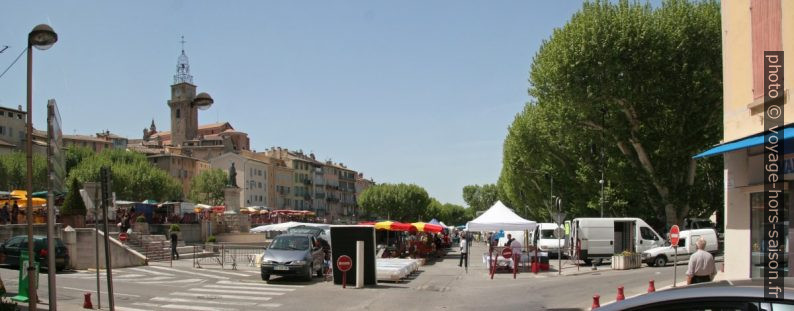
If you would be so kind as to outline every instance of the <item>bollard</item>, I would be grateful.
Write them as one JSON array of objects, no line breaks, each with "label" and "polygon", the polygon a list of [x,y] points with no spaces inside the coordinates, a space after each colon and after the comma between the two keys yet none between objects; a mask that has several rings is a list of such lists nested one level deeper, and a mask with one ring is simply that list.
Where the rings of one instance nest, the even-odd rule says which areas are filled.
[{"label": "bollard", "polygon": [[599,303],[600,296],[596,294],[596,295],[593,296],[593,302],[591,308],[591,310],[595,309],[600,307],[600,301]]},{"label": "bollard", "polygon": [[619,285],[616,300],[617,301],[621,301],[625,299],[624,291],[624,287]]},{"label": "bollard", "polygon": [[655,292],[655,288],[654,281],[652,278],[649,282],[649,284],[647,292],[650,293]]},{"label": "bollard", "polygon": [[86,309],[93,309],[93,306],[91,300],[91,294],[90,292],[86,292],[85,294],[84,292],[84,301],[83,308]]}]

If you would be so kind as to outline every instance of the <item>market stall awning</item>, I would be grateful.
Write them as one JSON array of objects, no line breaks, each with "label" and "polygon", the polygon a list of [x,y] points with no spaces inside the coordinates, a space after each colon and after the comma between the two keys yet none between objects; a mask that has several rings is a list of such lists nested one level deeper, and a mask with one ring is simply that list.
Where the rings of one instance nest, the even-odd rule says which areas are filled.
[{"label": "market stall awning", "polygon": [[473,220],[468,222],[466,226],[467,231],[486,231],[509,230],[533,230],[537,225],[536,221],[527,220],[517,215],[500,201],[497,201],[494,205],[481,215]]},{"label": "market stall awning", "polygon": [[419,230],[417,231],[424,232],[439,233],[443,231],[443,227],[439,225],[428,223],[420,222],[416,222],[411,224]]},{"label": "market stall awning", "polygon": [[[764,144],[764,133],[761,133],[737,140],[717,145],[708,150],[694,156],[695,159],[708,157],[734,151],[762,145]],[[783,129],[783,139],[788,140],[794,138],[794,125]],[[786,154],[794,152],[794,147],[788,147],[789,143],[784,143],[785,148],[784,153]]]},{"label": "market stall awning", "polygon": [[375,222],[374,226],[376,230],[402,231],[409,231],[414,227],[410,224],[392,221],[382,221],[380,222]]}]

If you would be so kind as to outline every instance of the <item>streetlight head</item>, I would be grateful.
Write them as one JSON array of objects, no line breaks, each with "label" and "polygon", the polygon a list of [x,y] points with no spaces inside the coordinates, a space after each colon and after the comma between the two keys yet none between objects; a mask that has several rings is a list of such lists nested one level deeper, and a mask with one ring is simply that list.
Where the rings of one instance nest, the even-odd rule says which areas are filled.
[{"label": "streetlight head", "polygon": [[207,110],[214,102],[210,95],[205,92],[202,92],[197,95],[193,101],[193,105],[195,105],[198,109],[203,110]]},{"label": "streetlight head", "polygon": [[49,25],[43,24],[39,24],[33,28],[33,29],[29,34],[28,45],[35,47],[40,50],[46,50],[48,49],[57,42],[57,35],[54,31]]}]

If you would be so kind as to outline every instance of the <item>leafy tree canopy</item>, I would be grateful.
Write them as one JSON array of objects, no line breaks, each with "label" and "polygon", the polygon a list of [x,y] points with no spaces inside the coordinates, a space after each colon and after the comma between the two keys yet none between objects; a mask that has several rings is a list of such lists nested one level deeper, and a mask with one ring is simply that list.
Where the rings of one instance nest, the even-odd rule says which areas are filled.
[{"label": "leafy tree canopy", "polygon": [[223,170],[215,168],[200,173],[194,177],[191,184],[191,188],[189,196],[190,200],[197,203],[203,203],[211,205],[222,205],[224,201],[224,189],[226,185],[228,177]]}]

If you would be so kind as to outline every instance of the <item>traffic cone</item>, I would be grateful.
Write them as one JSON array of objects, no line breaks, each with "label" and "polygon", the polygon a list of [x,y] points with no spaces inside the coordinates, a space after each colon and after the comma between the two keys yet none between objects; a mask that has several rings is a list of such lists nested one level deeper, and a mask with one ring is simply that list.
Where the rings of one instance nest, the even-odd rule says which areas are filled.
[{"label": "traffic cone", "polygon": [[91,294],[90,292],[86,292],[84,295],[84,301],[83,308],[86,309],[93,309],[93,306],[91,300]]},{"label": "traffic cone", "polygon": [[600,296],[596,294],[596,295],[593,296],[593,302],[591,308],[591,310],[595,309],[600,307],[600,301],[599,303]]},{"label": "traffic cone", "polygon": [[624,287],[619,285],[616,300],[617,301],[621,301],[625,299],[624,292]]},{"label": "traffic cone", "polygon": [[649,286],[647,292],[650,293],[655,292],[655,288],[654,281],[652,278],[649,282]]}]

